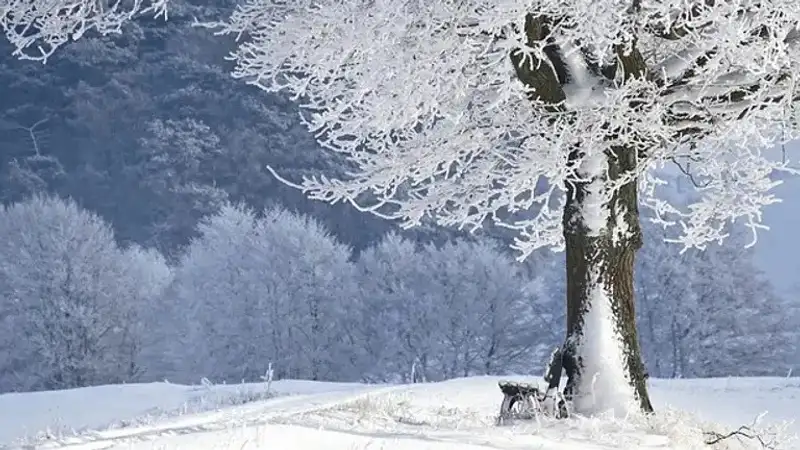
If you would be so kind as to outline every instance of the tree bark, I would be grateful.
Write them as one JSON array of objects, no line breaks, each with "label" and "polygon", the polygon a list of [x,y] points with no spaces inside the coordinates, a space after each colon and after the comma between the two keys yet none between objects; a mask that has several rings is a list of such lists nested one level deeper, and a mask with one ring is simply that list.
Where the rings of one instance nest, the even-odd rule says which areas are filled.
[{"label": "tree bark", "polygon": [[[635,318],[634,291],[634,263],[636,251],[643,245],[639,219],[636,180],[634,179],[615,192],[607,206],[610,212],[605,228],[598,234],[592,234],[583,221],[582,206],[587,196],[587,183],[577,183],[568,187],[563,219],[566,244],[567,306],[567,338],[565,346],[565,368],[568,377],[567,394],[576,397],[587,393],[580,391],[584,355],[581,354],[581,343],[584,336],[584,320],[590,307],[590,284],[599,273],[599,281],[609,294],[614,325],[621,338],[624,369],[633,388],[635,397],[642,411],[653,412],[646,385],[646,372],[642,359]],[[607,181],[616,180],[634,168],[636,155],[633,151],[622,148],[615,148],[606,152],[608,163]]]}]

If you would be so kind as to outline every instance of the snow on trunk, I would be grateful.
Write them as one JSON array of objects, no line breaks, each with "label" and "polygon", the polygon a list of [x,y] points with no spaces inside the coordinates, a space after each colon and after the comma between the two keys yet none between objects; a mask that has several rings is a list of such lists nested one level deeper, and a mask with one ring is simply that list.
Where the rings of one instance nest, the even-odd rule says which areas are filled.
[{"label": "snow on trunk", "polygon": [[582,373],[578,390],[580,394],[575,400],[574,408],[582,414],[593,415],[610,412],[617,416],[622,416],[638,411],[638,404],[628,372],[622,337],[618,330],[617,319],[614,315],[611,304],[612,291],[603,284],[598,273],[587,283],[588,311],[584,314],[583,334],[578,350],[582,363]]},{"label": "snow on trunk", "polygon": [[586,156],[582,162],[580,170],[582,176],[591,181],[586,188],[587,192],[586,196],[582,205],[581,217],[588,231],[588,235],[592,237],[598,237],[607,229],[610,215],[610,211],[607,204],[606,195],[605,182],[607,178],[608,164],[607,157],[603,151],[597,151]]},{"label": "snow on trunk", "polygon": [[[585,286],[586,310],[583,316],[582,335],[578,344],[578,353],[582,366],[578,395],[575,399],[575,409],[580,413],[593,415],[610,412],[617,416],[622,416],[639,410],[635,392],[629,372],[624,340],[620,330],[620,318],[612,306],[613,290],[607,276],[609,260],[600,254],[589,258],[595,262],[595,267],[589,269]],[[617,220],[612,220],[609,206],[607,182],[608,178],[608,158],[604,151],[596,151],[585,157],[581,165],[581,175],[590,181],[586,188],[586,195],[581,206],[581,216],[589,237],[601,239],[617,236],[621,223]]]}]

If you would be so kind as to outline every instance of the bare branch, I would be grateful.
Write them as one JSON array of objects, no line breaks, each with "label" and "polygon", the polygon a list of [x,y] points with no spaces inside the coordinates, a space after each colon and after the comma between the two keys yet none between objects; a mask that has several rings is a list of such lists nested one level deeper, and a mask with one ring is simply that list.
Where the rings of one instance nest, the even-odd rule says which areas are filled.
[{"label": "bare branch", "polygon": [[681,163],[674,157],[669,159],[675,164],[683,174],[687,176],[690,181],[695,187],[700,188],[704,188],[710,185],[710,181],[706,181],[705,183],[699,183],[691,172],[690,167],[690,163],[687,163],[685,167],[681,165]]},{"label": "bare branch", "polygon": [[44,118],[34,123],[31,127],[26,127],[21,125],[17,125],[17,128],[27,131],[31,140],[36,156],[41,156],[40,146],[35,132],[37,127],[47,122],[50,118]]}]

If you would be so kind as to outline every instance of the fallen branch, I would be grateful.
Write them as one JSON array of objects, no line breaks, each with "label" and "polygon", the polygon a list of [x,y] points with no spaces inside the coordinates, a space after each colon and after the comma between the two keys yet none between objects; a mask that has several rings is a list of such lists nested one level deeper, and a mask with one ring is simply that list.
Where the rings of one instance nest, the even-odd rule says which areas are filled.
[{"label": "fallen branch", "polygon": [[712,431],[707,431],[703,433],[708,439],[704,442],[708,445],[713,445],[728,439],[735,438],[739,439],[744,438],[757,441],[763,449],[773,450],[777,450],[775,439],[770,440],[766,440],[760,433],[752,429],[751,427],[742,425],[737,429],[724,434]]},{"label": "fallen branch", "polygon": [[756,417],[750,425],[743,425],[734,430],[726,433],[722,433],[714,431],[704,431],[703,433],[706,439],[705,444],[710,445],[714,445],[729,439],[735,439],[740,442],[747,441],[757,442],[761,449],[770,450],[777,450],[789,448],[787,441],[792,441],[797,439],[786,434],[788,423],[763,427],[759,426],[766,412],[764,412]]}]

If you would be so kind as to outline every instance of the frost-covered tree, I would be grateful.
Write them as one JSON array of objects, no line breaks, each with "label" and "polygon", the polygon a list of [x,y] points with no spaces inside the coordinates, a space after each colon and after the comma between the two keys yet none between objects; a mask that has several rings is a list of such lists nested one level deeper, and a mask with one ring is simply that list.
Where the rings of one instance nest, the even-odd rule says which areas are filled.
[{"label": "frost-covered tree", "polygon": [[135,373],[138,380],[144,378],[148,372],[153,372],[153,365],[162,360],[153,356],[153,350],[158,347],[159,339],[164,337],[159,328],[162,318],[158,315],[164,312],[165,293],[173,278],[173,271],[168,265],[164,256],[154,249],[148,249],[133,245],[123,251],[122,258],[125,269],[124,275],[117,279],[119,289],[126,294],[124,298],[131,302],[128,321],[129,325],[124,331],[132,343],[129,349],[130,353],[125,363],[129,364],[129,373]]},{"label": "frost-covered tree", "polygon": [[74,203],[52,198],[36,197],[0,210],[0,305],[2,328],[0,339],[0,387],[4,390],[28,390],[57,389],[134,380],[139,373],[138,356],[145,327],[140,316],[160,287],[168,270],[160,259],[140,249],[123,250],[117,247],[110,227],[95,215],[81,209]]},{"label": "frost-covered tree", "polygon": [[358,259],[359,285],[363,288],[360,324],[358,328],[367,361],[371,361],[367,375],[368,379],[412,381],[412,369],[418,380],[436,380],[480,374],[528,373],[539,365],[532,357],[541,350],[542,336],[549,336],[547,297],[540,295],[540,284],[522,277],[518,266],[488,243],[473,243],[461,240],[450,242],[438,247],[431,244],[420,247],[396,235],[390,235],[377,245],[364,251]]},{"label": "frost-covered tree", "polygon": [[[668,243],[675,233],[645,219],[643,230],[647,242],[637,260],[636,287],[639,300],[637,311],[646,362],[651,376],[662,378],[744,375],[786,375],[798,362],[794,348],[798,337],[797,326],[800,321],[800,308],[788,299],[780,298],[756,263],[754,248],[746,246],[753,237],[746,229],[730,225],[724,229],[728,236],[723,243],[710,243],[705,250],[689,249],[685,251]],[[663,190],[663,195],[673,197],[674,202],[680,204],[697,195],[690,190],[691,180],[680,179],[675,175],[665,174],[671,187]]]},{"label": "frost-covered tree", "polygon": [[438,304],[430,285],[431,274],[425,271],[424,259],[412,242],[391,234],[376,246],[361,253],[358,263],[359,282],[363,290],[363,316],[361,320],[368,360],[373,359],[376,363],[370,375],[384,379],[400,375],[404,381],[418,381],[411,379],[412,366],[418,380],[434,379],[431,367],[440,351]]},{"label": "frost-covered tree", "polygon": [[798,362],[794,352],[800,308],[779,298],[761,271],[755,266],[753,250],[743,248],[749,238],[744,230],[734,230],[724,245],[711,244],[703,253],[694,249],[681,253],[679,249],[664,242],[664,230],[653,225],[644,227],[645,235],[652,240],[642,251],[637,265],[636,284],[639,300],[638,316],[645,356],[650,375],[658,378],[725,376],[735,375],[766,376],[786,375]]},{"label": "frost-covered tree", "polygon": [[14,55],[24,59],[38,60],[45,62],[58,48],[72,40],[78,39],[88,31],[95,31],[102,34],[119,33],[125,22],[140,14],[166,15],[167,0],[113,0],[109,1],[79,0],[70,2],[41,0],[4,0],[0,5],[0,27],[15,49]]},{"label": "frost-covered tree", "polygon": [[[358,204],[363,209],[411,226],[432,215],[441,224],[475,228],[491,220],[518,230],[516,246],[523,257],[538,247],[567,248],[567,355],[579,361],[569,375],[578,411],[651,409],[635,324],[633,285],[634,256],[642,243],[638,212],[640,205],[651,207],[661,219],[680,229],[679,244],[699,248],[724,236],[723,223],[739,218],[754,231],[761,226],[761,206],[773,202],[771,172],[787,168],[782,158],[770,159],[763,149],[797,135],[794,102],[799,95],[794,76],[800,65],[800,3],[794,0],[669,0],[665,1],[439,0],[425,2],[384,0],[249,0],[224,23],[214,24],[220,32],[245,36],[234,55],[236,77],[269,91],[285,91],[302,99],[309,127],[324,146],[349,158],[354,167],[347,179],[309,178],[298,185],[314,198]],[[692,175],[702,187],[697,201],[683,209],[660,198],[653,169],[672,161],[692,164]]]},{"label": "frost-covered tree", "polygon": [[184,321],[187,328],[178,330],[183,340],[181,348],[166,351],[169,356],[184,359],[177,363],[177,378],[205,376],[219,381],[259,380],[272,362],[277,376],[310,379],[358,379],[351,366],[348,353],[357,343],[348,341],[345,330],[356,299],[349,248],[338,243],[315,221],[278,208],[268,209],[261,216],[242,206],[227,205],[199,226],[200,236],[191,243],[176,272],[170,300],[178,306],[172,319]]}]

